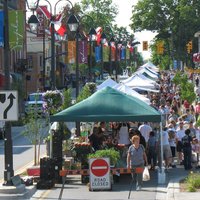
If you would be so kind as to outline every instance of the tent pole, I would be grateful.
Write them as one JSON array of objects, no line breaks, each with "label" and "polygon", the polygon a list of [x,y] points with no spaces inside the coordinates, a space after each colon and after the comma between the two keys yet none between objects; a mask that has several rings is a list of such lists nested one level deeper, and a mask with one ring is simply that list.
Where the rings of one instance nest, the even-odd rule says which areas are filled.
[{"label": "tent pole", "polygon": [[165,170],[163,164],[163,139],[162,130],[163,132],[162,127],[162,122],[160,122],[160,155],[161,153],[160,159],[160,163],[161,161],[160,166],[160,170],[158,170],[158,183],[161,184],[165,184],[166,179]]}]

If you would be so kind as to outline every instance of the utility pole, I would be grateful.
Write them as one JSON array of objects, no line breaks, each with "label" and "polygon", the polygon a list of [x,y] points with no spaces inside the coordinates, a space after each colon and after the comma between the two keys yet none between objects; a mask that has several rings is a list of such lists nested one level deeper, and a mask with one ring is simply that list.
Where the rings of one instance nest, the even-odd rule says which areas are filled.
[{"label": "utility pole", "polygon": [[[14,175],[13,164],[13,147],[11,133],[11,123],[8,121],[6,121],[5,126],[5,140],[4,138],[5,146],[5,161],[4,180],[4,185],[8,186],[11,185],[12,185],[11,177],[15,176]],[[4,63],[5,83],[5,90],[10,90],[10,63],[9,65],[10,57],[9,38],[9,29],[8,10],[8,0],[4,0],[3,8],[4,10]]]}]

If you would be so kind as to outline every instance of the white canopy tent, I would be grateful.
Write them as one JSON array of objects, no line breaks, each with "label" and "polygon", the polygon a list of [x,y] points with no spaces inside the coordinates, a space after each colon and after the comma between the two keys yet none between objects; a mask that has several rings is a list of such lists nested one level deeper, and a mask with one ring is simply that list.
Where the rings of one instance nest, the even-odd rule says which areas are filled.
[{"label": "white canopy tent", "polygon": [[118,82],[116,82],[110,78],[109,78],[104,81],[104,82],[97,86],[97,90],[100,90],[108,86],[112,87],[118,84],[116,83]]},{"label": "white canopy tent", "polygon": [[157,84],[155,80],[150,79],[143,74],[135,72],[134,74],[138,74],[140,78],[141,78],[149,83],[153,84]]},{"label": "white canopy tent", "polygon": [[158,79],[158,75],[155,74],[144,68],[142,68],[136,72],[141,74],[145,73],[149,76],[156,80]]},{"label": "white canopy tent", "polygon": [[148,61],[148,62],[141,66],[140,68],[148,67],[149,68],[157,72],[159,71],[159,68],[155,66],[152,62]]},{"label": "white canopy tent", "polygon": [[152,103],[150,101],[150,100],[137,92],[129,87],[121,83],[116,85],[113,87],[113,88],[118,90],[124,93],[137,98],[143,101],[148,104]]},{"label": "white canopy tent", "polygon": [[158,93],[161,91],[159,90],[153,89],[141,87],[132,87],[133,90],[138,91],[145,91],[149,92]]},{"label": "white canopy tent", "polygon": [[151,89],[155,89],[155,85],[152,83],[148,82],[140,77],[139,74],[134,74],[134,75],[123,81],[121,82],[127,86],[132,87],[130,88],[137,87],[142,87]]}]

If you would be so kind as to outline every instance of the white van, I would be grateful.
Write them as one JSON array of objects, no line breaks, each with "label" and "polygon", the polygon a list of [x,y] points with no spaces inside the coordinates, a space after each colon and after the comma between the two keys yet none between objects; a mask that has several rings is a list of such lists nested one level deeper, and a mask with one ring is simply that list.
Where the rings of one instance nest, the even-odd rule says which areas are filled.
[{"label": "white van", "polygon": [[44,104],[43,97],[43,93],[32,93],[28,95],[28,98],[26,102],[25,103],[25,114],[27,114],[31,112],[32,111],[37,110],[37,113],[40,114],[44,114],[44,110],[43,108]]}]

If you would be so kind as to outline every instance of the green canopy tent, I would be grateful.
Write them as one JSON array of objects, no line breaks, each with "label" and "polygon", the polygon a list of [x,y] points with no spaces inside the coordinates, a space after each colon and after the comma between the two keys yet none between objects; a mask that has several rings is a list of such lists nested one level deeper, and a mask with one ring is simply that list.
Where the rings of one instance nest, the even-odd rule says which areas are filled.
[{"label": "green canopy tent", "polygon": [[110,87],[105,88],[96,92],[92,95],[86,99],[58,113],[50,117],[51,122],[55,121],[59,122],[63,121],[64,122],[74,122],[72,121],[81,122],[93,122],[104,121],[108,122],[117,121],[135,121],[142,122],[146,121],[151,122],[161,122],[161,117],[160,113],[150,106],[146,104],[146,103],[139,99],[125,94]]},{"label": "green canopy tent", "polygon": [[[50,117],[50,122],[74,122],[72,121],[81,122],[97,122],[101,121],[112,122],[112,121],[119,122],[133,121],[142,122],[148,121],[149,122],[160,122],[160,132],[162,132],[161,114],[152,107],[147,104],[141,100],[135,97],[130,96],[114,89],[110,87],[107,87],[103,89],[96,92],[92,95],[86,99],[58,113]],[[158,182],[161,184],[165,183],[165,173],[163,165],[163,147],[162,134],[160,134],[161,158],[161,169],[158,174]]]}]

